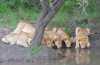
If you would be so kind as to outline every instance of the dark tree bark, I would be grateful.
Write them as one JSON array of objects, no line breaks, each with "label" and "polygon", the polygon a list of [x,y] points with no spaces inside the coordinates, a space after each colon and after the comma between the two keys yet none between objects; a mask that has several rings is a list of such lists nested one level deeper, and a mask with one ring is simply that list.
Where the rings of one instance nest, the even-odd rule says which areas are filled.
[{"label": "dark tree bark", "polygon": [[53,7],[50,7],[49,2],[48,4],[48,0],[40,0],[41,5],[42,7],[42,11],[40,16],[38,20],[37,19],[36,28],[36,32],[34,33],[36,33],[32,41],[32,47],[35,47],[40,45],[44,32],[44,30],[47,25],[51,20],[60,8],[61,6],[64,2],[64,0],[55,0],[53,3]]}]

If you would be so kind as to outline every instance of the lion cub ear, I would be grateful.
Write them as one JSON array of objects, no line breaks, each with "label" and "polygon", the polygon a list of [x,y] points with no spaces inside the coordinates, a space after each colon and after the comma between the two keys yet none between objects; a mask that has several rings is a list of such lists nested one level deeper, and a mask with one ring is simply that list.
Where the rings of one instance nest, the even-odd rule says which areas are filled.
[{"label": "lion cub ear", "polygon": [[51,31],[56,32],[57,30],[57,28],[55,27],[51,29],[53,30]]},{"label": "lion cub ear", "polygon": [[45,30],[46,31],[50,30],[46,27]]},{"label": "lion cub ear", "polygon": [[90,34],[91,33],[89,28],[86,28],[87,33]]},{"label": "lion cub ear", "polygon": [[64,31],[65,29],[65,27],[61,27],[57,29],[60,30]]},{"label": "lion cub ear", "polygon": [[65,27],[61,27],[60,29],[65,30]]},{"label": "lion cub ear", "polygon": [[76,33],[80,32],[81,28],[80,27],[76,27],[75,33],[78,34]]}]

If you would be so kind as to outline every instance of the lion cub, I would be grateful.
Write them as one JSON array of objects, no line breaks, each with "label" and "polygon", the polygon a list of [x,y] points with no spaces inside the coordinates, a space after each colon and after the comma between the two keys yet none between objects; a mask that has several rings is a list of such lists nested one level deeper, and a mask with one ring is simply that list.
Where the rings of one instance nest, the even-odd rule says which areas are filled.
[{"label": "lion cub", "polygon": [[54,28],[51,30],[46,29],[44,32],[43,39],[42,40],[42,44],[43,42],[45,46],[46,45],[48,47],[53,47],[54,46],[54,42],[57,38],[56,32],[56,28]]},{"label": "lion cub", "polygon": [[90,43],[88,35],[90,34],[90,29],[89,28],[85,28],[77,27],[75,33],[76,31],[76,44],[75,48],[79,48],[79,46],[82,48],[90,47]]},{"label": "lion cub", "polygon": [[22,21],[20,21],[17,26],[15,30],[9,34],[3,37],[1,40],[6,43],[15,44],[20,45],[25,47],[29,47],[27,46],[31,45],[32,38],[34,37],[35,33],[35,27],[30,23]]},{"label": "lion cub", "polygon": [[71,40],[68,34],[64,32],[65,31],[61,28],[57,28],[56,27],[52,28],[52,30],[45,30],[43,38],[43,42],[48,46],[46,47],[51,47],[56,46],[57,48],[61,48],[62,46],[62,41],[64,41],[66,46],[69,47],[71,47]]},{"label": "lion cub", "polygon": [[65,33],[63,28],[58,28],[57,32],[55,33],[58,35],[58,39],[60,42],[59,43],[57,42],[54,43],[59,47],[62,47],[62,41],[65,43],[66,47],[71,47],[71,39],[69,35],[67,34],[69,33]]},{"label": "lion cub", "polygon": [[26,21],[22,20],[18,23],[18,24],[16,28],[13,32],[14,33],[20,33],[21,31],[33,34],[35,34],[35,29],[34,25]]}]

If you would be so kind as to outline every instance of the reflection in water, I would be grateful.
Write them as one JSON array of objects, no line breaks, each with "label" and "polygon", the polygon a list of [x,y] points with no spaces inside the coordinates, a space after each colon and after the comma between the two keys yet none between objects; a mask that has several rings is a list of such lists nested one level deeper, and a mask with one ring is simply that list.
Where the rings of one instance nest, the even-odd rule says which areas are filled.
[{"label": "reflection in water", "polygon": [[[59,50],[55,50],[56,51],[56,55],[53,56],[53,58],[55,58],[56,57],[56,59],[53,59],[54,60],[58,63],[58,62],[62,64],[89,64],[90,63],[90,52],[89,49],[59,49]],[[52,57],[52,56],[49,55],[49,56]],[[52,59],[51,59],[52,60]]]},{"label": "reflection in water", "polygon": [[72,49],[68,49],[64,50],[63,48],[63,54],[62,52],[63,58],[59,60],[61,61],[58,61],[64,64],[71,62],[75,61],[74,60],[75,55],[74,57],[74,51]]},{"label": "reflection in water", "polygon": [[90,62],[90,51],[87,49],[80,49],[82,50],[76,49],[75,58],[76,63],[79,64],[89,64]]}]

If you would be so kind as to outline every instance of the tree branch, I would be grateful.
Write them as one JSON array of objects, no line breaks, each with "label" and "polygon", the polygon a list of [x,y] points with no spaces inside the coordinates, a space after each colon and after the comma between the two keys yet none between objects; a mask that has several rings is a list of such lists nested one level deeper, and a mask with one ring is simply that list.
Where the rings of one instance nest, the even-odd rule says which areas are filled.
[{"label": "tree branch", "polygon": [[58,10],[64,2],[64,0],[55,0],[58,1],[54,7],[54,9],[50,9],[48,13],[43,20],[40,20],[44,22],[40,23],[40,25],[46,26],[49,22],[47,24],[43,24],[46,22],[45,21],[49,20],[50,21],[54,16],[57,12]]},{"label": "tree branch", "polygon": [[42,11],[38,20],[36,21],[41,21],[44,17],[45,19],[46,14],[47,15],[50,8],[48,0],[40,0],[41,5],[42,9]]},{"label": "tree branch", "polygon": [[51,8],[51,11],[48,12],[47,16],[45,16],[45,18],[42,23],[39,24],[45,26],[49,23],[49,21],[46,25],[45,22],[49,20],[50,21],[54,16],[57,12],[58,10],[64,2],[64,0],[59,0],[54,7],[53,11]]}]

